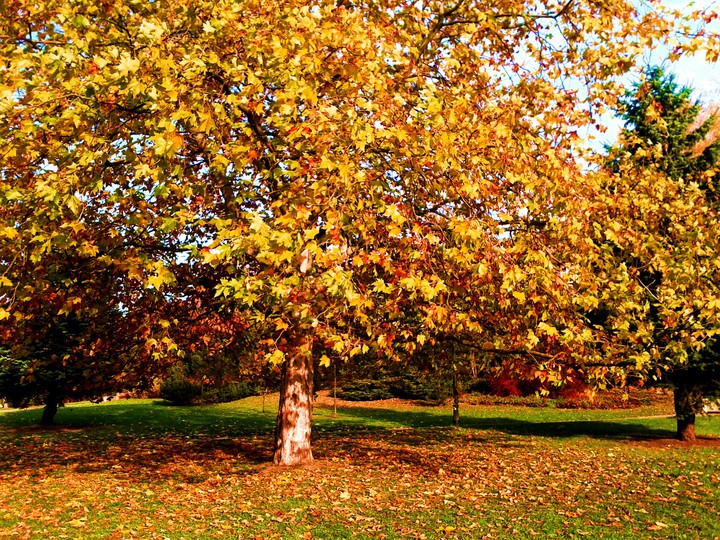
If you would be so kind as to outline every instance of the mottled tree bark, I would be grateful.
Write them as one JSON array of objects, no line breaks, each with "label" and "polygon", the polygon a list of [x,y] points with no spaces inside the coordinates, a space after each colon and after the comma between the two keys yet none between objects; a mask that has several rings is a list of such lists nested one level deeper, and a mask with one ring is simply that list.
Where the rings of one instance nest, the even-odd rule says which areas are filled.
[{"label": "mottled tree bark", "polygon": [[287,356],[282,368],[280,396],[275,436],[274,464],[279,465],[303,465],[313,462],[311,447],[313,376],[313,367],[311,355],[302,351],[298,351]]}]

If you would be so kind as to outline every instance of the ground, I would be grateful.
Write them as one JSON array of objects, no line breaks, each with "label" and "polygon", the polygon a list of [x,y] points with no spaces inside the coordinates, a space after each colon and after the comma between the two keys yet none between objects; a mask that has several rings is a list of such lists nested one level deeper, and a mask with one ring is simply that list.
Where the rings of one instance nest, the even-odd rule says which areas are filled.
[{"label": "ground", "polygon": [[640,409],[612,411],[563,410],[505,406],[462,407],[462,428],[452,429],[450,408],[423,407],[397,401],[351,405],[341,402],[335,417],[330,399],[320,396],[315,416],[314,465],[302,468],[281,468],[270,466],[274,413],[270,399],[253,398],[225,405],[190,408],[167,407],[145,400],[68,406],[58,413],[59,427],[49,430],[29,427],[38,411],[0,412],[0,536],[15,538],[418,538],[703,538],[720,538],[720,458],[717,451],[720,418],[700,418],[697,432],[705,439],[693,446],[672,441],[671,403],[658,403]]}]

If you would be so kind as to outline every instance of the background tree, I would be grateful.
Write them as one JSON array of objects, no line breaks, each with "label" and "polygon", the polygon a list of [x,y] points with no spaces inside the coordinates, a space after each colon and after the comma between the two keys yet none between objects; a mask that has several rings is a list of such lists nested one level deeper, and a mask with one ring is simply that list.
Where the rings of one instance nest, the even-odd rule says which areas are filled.
[{"label": "background tree", "polygon": [[[5,268],[4,278],[14,285],[8,306],[13,309],[13,316],[0,320],[0,343],[9,353],[0,363],[0,370],[5,374],[0,393],[18,406],[38,401],[46,405],[40,422],[52,424],[59,404],[68,399],[92,398],[151,382],[152,366],[156,363],[152,358],[153,346],[147,333],[154,329],[161,332],[163,327],[147,319],[158,302],[146,297],[144,310],[127,292],[131,287],[130,282],[123,282],[101,262],[91,257],[59,252],[44,257],[42,264],[35,264],[31,258],[32,247],[23,246]],[[1,213],[8,215],[13,205],[7,205]]]},{"label": "background tree", "polygon": [[[702,395],[717,388],[720,367],[712,337],[720,328],[718,317],[718,244],[716,230],[720,224],[716,175],[720,164],[720,144],[715,114],[703,114],[700,103],[692,100],[690,88],[678,86],[673,76],[656,67],[648,70],[645,77],[621,101],[621,116],[625,123],[618,145],[610,150],[611,163],[617,175],[605,180],[604,203],[612,207],[595,215],[608,217],[607,221],[598,220],[597,232],[603,237],[605,254],[627,275],[621,279],[633,280],[638,298],[635,313],[645,318],[644,323],[637,319],[627,328],[636,333],[637,342],[656,355],[656,376],[666,376],[673,385],[678,426],[677,437],[683,440],[694,440],[695,414],[702,410]],[[615,308],[605,303],[602,325],[612,321]]]}]

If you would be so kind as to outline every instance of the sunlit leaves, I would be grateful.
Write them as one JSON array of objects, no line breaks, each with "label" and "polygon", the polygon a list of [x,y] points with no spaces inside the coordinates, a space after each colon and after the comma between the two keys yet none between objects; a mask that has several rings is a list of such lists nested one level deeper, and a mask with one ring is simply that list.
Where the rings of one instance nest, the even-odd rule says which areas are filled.
[{"label": "sunlit leaves", "polygon": [[[406,359],[432,340],[457,339],[484,348],[537,352],[568,360],[598,353],[593,335],[578,312],[616,297],[620,314],[643,313],[628,269],[601,268],[610,249],[636,249],[637,238],[624,229],[624,216],[607,214],[598,230],[584,221],[595,209],[591,201],[611,202],[611,194],[589,182],[581,132],[617,104],[620,89],[615,77],[631,69],[645,48],[664,38],[677,22],[622,0],[545,5],[504,1],[490,6],[479,2],[362,4],[194,0],[181,6],[168,2],[50,2],[38,5],[22,0],[3,11],[0,39],[5,68],[0,73],[0,178],[2,261],[8,267],[16,251],[38,269],[36,283],[30,281],[30,267],[13,267],[6,280],[28,286],[27,298],[51,292],[69,299],[101,292],[95,273],[111,276],[120,304],[129,306],[149,294],[180,298],[194,288],[213,287],[216,300],[244,311],[263,338],[258,341],[271,362],[281,362],[299,344],[344,360],[371,346],[394,359]],[[60,291],[51,276],[78,255],[94,270]],[[653,206],[650,194],[637,197],[638,210],[619,200],[620,209],[649,216],[676,212],[671,199]],[[671,223],[675,233],[688,236],[697,224],[679,219]],[[618,315],[617,329],[630,335],[635,329]],[[192,283],[193,274],[212,273],[213,280]],[[605,286],[597,283],[603,270],[613,275]],[[3,281],[3,295],[15,294]]]}]

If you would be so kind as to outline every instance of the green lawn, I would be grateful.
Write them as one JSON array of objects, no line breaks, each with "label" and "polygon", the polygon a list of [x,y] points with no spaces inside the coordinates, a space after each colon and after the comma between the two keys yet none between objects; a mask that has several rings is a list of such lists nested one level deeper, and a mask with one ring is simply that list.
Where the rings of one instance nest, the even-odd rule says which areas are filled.
[{"label": "green lawn", "polygon": [[[450,428],[450,410],[390,403],[339,408],[336,418],[328,408],[316,408],[314,439],[315,465],[289,469],[269,466],[275,412],[268,399],[264,414],[260,397],[234,403],[194,408],[169,407],[146,400],[72,405],[59,410],[57,430],[34,429],[40,410],[0,412],[0,536],[15,538],[414,538],[720,538],[720,441],[710,438],[693,447],[671,441],[674,424],[668,404],[631,410],[585,411],[505,406],[462,407],[462,428]],[[697,430],[700,436],[720,437],[720,418],[699,418]]]}]

